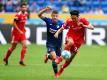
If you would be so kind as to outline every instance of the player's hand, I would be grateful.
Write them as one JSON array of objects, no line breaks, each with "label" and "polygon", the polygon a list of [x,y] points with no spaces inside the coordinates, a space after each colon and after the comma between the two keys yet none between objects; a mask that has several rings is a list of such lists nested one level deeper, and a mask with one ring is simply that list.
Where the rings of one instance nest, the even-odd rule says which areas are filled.
[{"label": "player's hand", "polygon": [[23,34],[23,32],[21,31],[18,32],[21,34]]},{"label": "player's hand", "polygon": [[56,38],[58,38],[58,33],[56,32],[54,36]]},{"label": "player's hand", "polygon": [[52,8],[48,6],[48,7],[45,8],[47,12],[48,11],[52,10]]},{"label": "player's hand", "polygon": [[79,21],[78,26],[84,26],[84,25],[81,21],[80,23]]}]

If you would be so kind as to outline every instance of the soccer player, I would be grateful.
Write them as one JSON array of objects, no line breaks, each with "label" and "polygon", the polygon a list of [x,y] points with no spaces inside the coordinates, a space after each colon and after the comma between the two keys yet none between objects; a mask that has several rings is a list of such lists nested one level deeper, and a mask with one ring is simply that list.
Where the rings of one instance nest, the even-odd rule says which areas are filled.
[{"label": "soccer player", "polygon": [[[54,36],[57,38],[58,38],[59,33],[63,31],[65,29],[69,29],[66,36],[66,41],[65,45],[64,50],[70,51],[72,54],[71,58],[69,60],[65,60],[65,63],[63,64],[62,65],[57,73],[56,75],[55,73],[55,77],[58,78],[64,70],[72,61],[77,53],[77,51],[80,47],[83,42],[84,44],[85,30],[87,28],[92,30],[95,28],[86,20],[88,19],[82,18],[79,16],[79,11],[77,10],[73,10],[71,11],[70,12],[71,18],[67,20],[65,24],[56,32]],[[62,56],[58,57],[55,61],[58,65],[62,60],[62,57],[60,57]]]},{"label": "soccer player", "polygon": [[39,17],[44,21],[45,21],[47,29],[47,40],[46,44],[47,50],[47,54],[45,56],[44,62],[47,63],[48,59],[51,59],[52,60],[52,64],[55,75],[57,72],[57,67],[58,67],[56,63],[53,61],[57,58],[56,57],[61,55],[61,51],[62,39],[62,32],[60,33],[57,39],[54,37],[54,35],[58,29],[62,27],[63,23],[62,21],[58,19],[58,12],[55,10],[53,10],[51,14],[51,18],[46,17],[43,15],[44,13],[49,11],[52,10],[50,7],[46,7],[45,9],[41,10],[38,14]]},{"label": "soccer player", "polygon": [[21,53],[20,60],[19,64],[23,66],[25,66],[24,61],[24,59],[26,51],[27,46],[26,45],[26,39],[25,32],[26,32],[25,28],[25,24],[28,14],[26,11],[27,10],[27,6],[26,3],[22,3],[20,7],[21,7],[20,10],[15,16],[13,24],[13,28],[11,38],[11,46],[8,50],[6,54],[6,57],[4,59],[4,64],[7,65],[8,65],[8,61],[9,57],[13,51],[16,47],[19,42],[23,43],[22,44],[22,48]]}]

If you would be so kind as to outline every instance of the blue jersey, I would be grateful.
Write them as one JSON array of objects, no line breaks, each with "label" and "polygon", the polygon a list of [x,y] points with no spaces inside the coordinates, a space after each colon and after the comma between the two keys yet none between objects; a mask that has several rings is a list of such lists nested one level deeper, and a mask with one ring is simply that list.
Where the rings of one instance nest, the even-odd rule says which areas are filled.
[{"label": "blue jersey", "polygon": [[62,43],[62,31],[59,35],[58,38],[55,38],[54,35],[58,29],[62,27],[63,23],[63,21],[59,20],[55,23],[52,22],[52,19],[48,18],[44,17],[46,18],[41,18],[46,22],[47,30],[47,46],[50,44],[53,46],[61,47]]}]

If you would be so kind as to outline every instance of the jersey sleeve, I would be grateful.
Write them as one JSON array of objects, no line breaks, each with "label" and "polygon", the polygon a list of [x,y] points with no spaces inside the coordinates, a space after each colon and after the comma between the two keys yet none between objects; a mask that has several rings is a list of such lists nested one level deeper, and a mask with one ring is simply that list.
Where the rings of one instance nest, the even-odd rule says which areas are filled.
[{"label": "jersey sleeve", "polygon": [[61,25],[64,25],[64,21],[61,20]]},{"label": "jersey sleeve", "polygon": [[88,25],[91,23],[86,19],[84,17],[82,21],[83,21],[83,24]]},{"label": "jersey sleeve", "polygon": [[17,21],[21,20],[20,15],[18,14],[16,14],[14,20],[18,20]]},{"label": "jersey sleeve", "polygon": [[63,28],[66,29],[68,28],[69,20],[70,19],[66,20],[67,21],[63,24]]},{"label": "jersey sleeve", "polygon": [[49,18],[45,17],[41,19],[47,23]]}]

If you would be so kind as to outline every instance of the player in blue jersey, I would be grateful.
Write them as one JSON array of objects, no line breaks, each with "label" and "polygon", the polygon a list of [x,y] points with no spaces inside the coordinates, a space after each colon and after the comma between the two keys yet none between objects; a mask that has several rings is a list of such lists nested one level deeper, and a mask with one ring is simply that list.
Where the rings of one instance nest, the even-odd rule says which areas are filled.
[{"label": "player in blue jersey", "polygon": [[[54,35],[58,29],[62,27],[63,23],[62,21],[58,19],[58,12],[55,10],[50,9],[52,8],[49,7],[44,8],[46,9],[41,10],[38,14],[39,18],[40,18],[44,21],[45,21],[47,29],[47,40],[46,44],[47,50],[47,54],[45,56],[44,62],[47,63],[48,59],[51,59],[52,60],[52,64],[55,75],[57,72],[57,67],[58,67],[56,63],[53,61],[57,58],[56,57],[61,55],[61,51],[62,41],[62,33],[59,34],[58,38],[55,38]],[[51,16],[51,18],[45,17],[43,14],[46,12],[51,11],[52,10]]]}]

